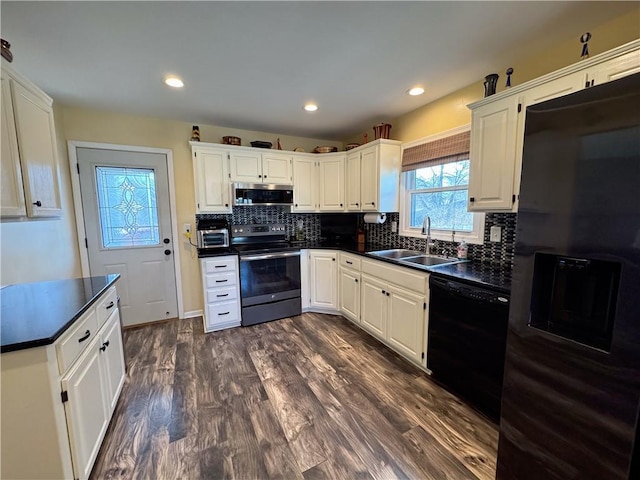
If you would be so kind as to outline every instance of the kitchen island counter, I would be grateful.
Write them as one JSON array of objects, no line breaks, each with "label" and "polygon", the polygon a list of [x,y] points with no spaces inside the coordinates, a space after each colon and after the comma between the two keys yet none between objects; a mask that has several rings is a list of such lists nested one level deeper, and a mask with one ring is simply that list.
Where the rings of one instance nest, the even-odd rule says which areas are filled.
[{"label": "kitchen island counter", "polygon": [[0,290],[0,352],[4,353],[52,344],[110,287],[121,277],[118,273],[113,275],[98,276],[51,281],[8,285]]}]

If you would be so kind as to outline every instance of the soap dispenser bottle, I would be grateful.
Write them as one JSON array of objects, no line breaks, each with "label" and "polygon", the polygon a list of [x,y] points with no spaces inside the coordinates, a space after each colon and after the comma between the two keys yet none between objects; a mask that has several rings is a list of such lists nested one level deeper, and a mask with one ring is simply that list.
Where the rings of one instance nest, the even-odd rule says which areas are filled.
[{"label": "soap dispenser bottle", "polygon": [[457,247],[457,258],[460,259],[467,259],[468,253],[468,246],[467,244],[463,239]]}]

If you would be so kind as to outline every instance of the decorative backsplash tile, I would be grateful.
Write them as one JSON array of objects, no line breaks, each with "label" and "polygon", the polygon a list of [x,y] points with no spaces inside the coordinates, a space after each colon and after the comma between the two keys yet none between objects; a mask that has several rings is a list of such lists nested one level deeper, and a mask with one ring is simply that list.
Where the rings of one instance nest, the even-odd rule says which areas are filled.
[{"label": "decorative backsplash tile", "polygon": [[[468,258],[480,262],[490,267],[512,269],[514,253],[517,214],[509,213],[487,213],[485,218],[484,245],[469,244]],[[384,248],[403,248],[424,251],[426,246],[426,238],[404,237],[391,231],[391,222],[395,221],[399,223],[399,213],[388,213],[386,222],[382,224],[366,224],[367,242],[377,244]],[[456,256],[456,247],[458,242],[435,240],[436,246],[432,250],[439,254],[443,253],[448,256]],[[491,226],[502,226],[501,242],[489,242]]]},{"label": "decorative backsplash tile", "polygon": [[290,207],[284,206],[252,206],[250,207],[233,207],[233,214],[202,214],[196,215],[196,221],[201,218],[206,219],[225,219],[231,224],[240,224],[244,225],[249,224],[274,223],[284,224],[286,228],[286,233],[291,237],[295,237],[297,224],[300,219],[303,223],[303,228],[306,240],[314,242],[320,239],[320,214],[299,214],[290,212]]},{"label": "decorative backsplash tile", "polygon": [[[478,261],[495,269],[511,269],[513,264],[517,214],[507,213],[486,213],[484,237],[484,245],[469,244],[468,256],[471,260]],[[233,214],[210,214],[196,215],[196,220],[203,218],[211,219],[224,218],[231,224],[272,223],[279,223],[284,224],[288,235],[293,238],[295,234],[298,220],[302,220],[306,240],[312,242],[320,242],[322,216],[327,214],[304,214],[290,213],[289,207],[267,206],[253,206],[251,207],[233,207]],[[403,248],[424,251],[426,244],[426,238],[403,237],[391,231],[391,222],[395,221],[399,223],[399,213],[388,213],[386,222],[382,224],[363,224],[362,215],[358,215],[360,226],[364,225],[368,243],[379,245],[382,248]],[[449,256],[455,256],[457,243],[440,240],[436,240],[435,252]],[[502,226],[501,242],[490,242],[490,226]]]}]

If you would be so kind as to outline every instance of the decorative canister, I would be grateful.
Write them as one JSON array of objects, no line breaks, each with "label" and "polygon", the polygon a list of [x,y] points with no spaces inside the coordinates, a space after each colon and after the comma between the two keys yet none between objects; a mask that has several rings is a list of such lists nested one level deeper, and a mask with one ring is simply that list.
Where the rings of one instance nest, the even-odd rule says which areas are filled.
[{"label": "decorative canister", "polygon": [[191,141],[200,141],[200,133],[199,126],[195,125],[192,128],[192,132]]},{"label": "decorative canister", "polygon": [[490,74],[485,77],[484,88],[484,96],[487,97],[496,93],[497,82],[500,75],[493,73],[495,74]]},{"label": "decorative canister", "polygon": [[389,139],[390,137],[390,132],[392,125],[390,124],[384,123],[380,123],[380,124],[373,126],[374,131],[375,139]]}]

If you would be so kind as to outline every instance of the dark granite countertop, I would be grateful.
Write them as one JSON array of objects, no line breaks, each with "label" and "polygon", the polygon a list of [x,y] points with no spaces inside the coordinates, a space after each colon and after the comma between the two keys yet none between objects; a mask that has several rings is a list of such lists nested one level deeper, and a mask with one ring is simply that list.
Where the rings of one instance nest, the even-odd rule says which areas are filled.
[{"label": "dark granite countertop", "polygon": [[393,247],[370,244],[360,245],[351,243],[345,244],[333,244],[329,242],[292,242],[300,248],[317,249],[332,249],[362,255],[369,258],[440,276],[469,282],[496,289],[504,293],[509,293],[511,288],[511,271],[498,266],[475,262],[471,260],[466,262],[425,267],[404,263],[370,254],[372,251],[389,249]]},{"label": "dark granite countertop", "polygon": [[117,274],[110,275],[10,285],[0,290],[0,352],[4,353],[19,350],[52,344],[61,335],[114,283],[121,277]]}]

